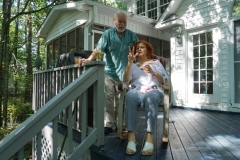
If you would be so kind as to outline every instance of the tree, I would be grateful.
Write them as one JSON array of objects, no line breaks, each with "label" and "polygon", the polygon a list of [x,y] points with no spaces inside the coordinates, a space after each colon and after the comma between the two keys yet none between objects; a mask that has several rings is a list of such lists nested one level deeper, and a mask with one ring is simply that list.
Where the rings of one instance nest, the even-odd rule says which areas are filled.
[{"label": "tree", "polygon": [[232,16],[236,16],[240,15],[240,1],[236,0],[234,3]]},{"label": "tree", "polygon": [[[39,3],[42,2],[41,3],[45,2],[46,5],[43,7],[35,10],[29,11],[26,10],[27,6],[29,6],[31,2],[32,2],[31,7],[35,5],[36,6],[38,6],[38,3],[33,2],[29,0],[21,1],[19,0],[18,3],[22,5],[18,7],[22,10],[13,14],[11,11],[15,8],[13,8],[14,2],[13,0],[3,0],[2,5],[1,31],[0,53],[0,112],[0,118],[3,117],[3,119],[0,119],[0,125],[7,126],[7,116],[8,96],[8,90],[9,86],[8,82],[9,78],[9,68],[10,62],[12,58],[12,54],[14,45],[10,45],[14,43],[10,40],[10,33],[11,23],[13,22],[19,17],[23,15],[27,15],[32,14],[38,12],[42,10],[48,9],[54,5],[57,0],[47,1],[38,1]],[[22,2],[24,3],[19,3]]]}]

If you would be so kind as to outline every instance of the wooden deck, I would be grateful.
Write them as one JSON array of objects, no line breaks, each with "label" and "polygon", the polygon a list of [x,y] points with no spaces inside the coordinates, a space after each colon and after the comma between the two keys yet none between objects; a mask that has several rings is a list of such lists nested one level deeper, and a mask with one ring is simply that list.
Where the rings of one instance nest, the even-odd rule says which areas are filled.
[{"label": "wooden deck", "polygon": [[170,108],[169,140],[169,144],[164,144],[161,142],[163,117],[160,111],[158,117],[158,122],[155,134],[155,147],[154,154],[150,156],[143,156],[140,154],[144,144],[144,139],[146,131],[144,130],[145,126],[143,111],[139,111],[139,115],[136,134],[136,139],[138,142],[137,149],[137,153],[131,156],[125,154],[127,144],[127,140],[123,141],[115,138],[115,132],[105,136],[105,145],[101,147],[91,146],[92,156],[92,160],[102,160],[106,159],[121,160],[189,160],[219,160],[217,159],[231,160],[240,159],[240,114],[209,111],[202,111],[177,108]]}]

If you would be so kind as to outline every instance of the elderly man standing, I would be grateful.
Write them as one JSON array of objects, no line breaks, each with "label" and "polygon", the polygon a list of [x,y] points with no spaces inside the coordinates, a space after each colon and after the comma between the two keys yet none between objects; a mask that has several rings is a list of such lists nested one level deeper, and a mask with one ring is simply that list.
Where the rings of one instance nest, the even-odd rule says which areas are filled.
[{"label": "elderly man standing", "polygon": [[123,80],[122,76],[125,69],[127,65],[128,61],[129,46],[132,47],[134,43],[138,41],[138,38],[135,33],[130,30],[126,28],[127,24],[127,15],[122,11],[118,11],[114,16],[113,22],[114,20],[115,27],[109,29],[104,32],[98,42],[97,46],[94,50],[92,54],[86,59],[82,59],[79,64],[90,61],[95,60],[97,48],[101,49],[104,53],[104,58],[102,60],[106,62],[105,69],[105,101],[104,128],[105,134],[112,132],[112,128],[116,120],[116,113],[115,109],[118,105],[119,101],[119,95],[117,95],[116,87],[123,85]]}]

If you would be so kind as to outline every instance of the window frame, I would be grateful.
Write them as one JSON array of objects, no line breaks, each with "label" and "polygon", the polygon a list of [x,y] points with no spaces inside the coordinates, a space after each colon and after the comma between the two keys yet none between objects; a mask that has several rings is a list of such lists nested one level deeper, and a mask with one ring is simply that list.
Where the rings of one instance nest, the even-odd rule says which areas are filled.
[{"label": "window frame", "polygon": [[[196,104],[196,103],[200,104],[213,103],[217,103],[221,101],[221,94],[222,89],[221,84],[220,82],[222,77],[219,74],[219,69],[221,68],[221,64],[216,60],[220,60],[219,54],[219,40],[220,42],[219,32],[220,30],[217,25],[213,25],[206,27],[197,29],[189,30],[186,33],[186,46],[187,50],[186,61],[186,69],[185,67],[186,72],[186,76],[185,85],[187,90],[186,91],[186,102],[189,104]],[[193,91],[193,85],[194,81],[193,68],[194,68],[193,63],[193,36],[191,35],[203,33],[211,31],[212,31],[213,43],[213,94],[194,94]]]},{"label": "window frame", "polygon": [[[137,0],[136,3],[137,8],[136,10],[136,14],[148,17],[149,18],[151,18],[155,20],[158,20],[159,18],[165,10],[169,4],[172,1],[170,0]],[[152,3],[153,3],[156,2],[156,6],[152,7],[149,10],[149,7],[147,7]],[[142,8],[142,10],[138,9],[141,7],[139,7],[140,3]],[[161,3],[162,1],[163,3],[163,4]],[[164,8],[165,6],[166,8]],[[165,2],[166,1],[168,2]],[[149,3],[150,1],[150,4]],[[163,8],[165,9],[162,9]],[[153,12],[155,13],[152,13]]]},{"label": "window frame", "polygon": [[[200,33],[196,33],[192,35],[193,37],[193,75],[194,75],[193,80],[193,94],[213,94],[213,50],[211,50],[212,52],[210,56],[208,53],[208,48],[213,47],[213,32],[211,31],[205,31],[207,32]],[[209,43],[207,34],[210,33],[211,33],[211,42]],[[212,77],[211,79],[208,75],[208,73],[212,72]],[[197,44],[194,44],[196,39],[197,37]],[[211,64],[207,63],[211,60]],[[195,65],[196,61],[199,64]],[[209,65],[212,68],[208,68]],[[197,53],[198,55],[195,54]],[[209,88],[210,86],[210,90]]]}]

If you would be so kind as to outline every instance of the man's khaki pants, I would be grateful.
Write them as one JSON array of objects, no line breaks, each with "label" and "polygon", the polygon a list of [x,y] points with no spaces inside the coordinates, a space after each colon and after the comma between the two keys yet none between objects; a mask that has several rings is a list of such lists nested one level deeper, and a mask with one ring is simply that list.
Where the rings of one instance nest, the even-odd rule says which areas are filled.
[{"label": "man's khaki pants", "polygon": [[113,127],[113,126],[117,121],[118,110],[119,104],[119,102],[121,106],[120,110],[122,113],[119,113],[122,115],[121,120],[122,121],[123,121],[123,110],[124,106],[123,105],[124,97],[126,92],[127,84],[122,82],[116,81],[112,79],[105,74],[105,107],[104,122],[104,126],[107,127]]}]

